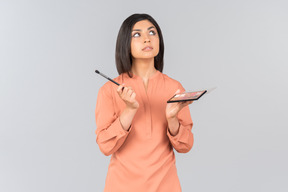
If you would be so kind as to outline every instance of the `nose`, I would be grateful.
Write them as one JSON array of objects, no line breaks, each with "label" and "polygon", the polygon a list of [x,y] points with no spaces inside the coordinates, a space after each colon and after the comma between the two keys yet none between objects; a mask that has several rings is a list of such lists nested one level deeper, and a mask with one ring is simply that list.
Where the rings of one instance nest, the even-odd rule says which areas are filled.
[{"label": "nose", "polygon": [[146,43],[150,42],[149,36],[147,34],[144,38],[144,43]]},{"label": "nose", "polygon": [[146,43],[150,42],[150,38],[149,40],[148,38],[144,40],[144,43]]}]

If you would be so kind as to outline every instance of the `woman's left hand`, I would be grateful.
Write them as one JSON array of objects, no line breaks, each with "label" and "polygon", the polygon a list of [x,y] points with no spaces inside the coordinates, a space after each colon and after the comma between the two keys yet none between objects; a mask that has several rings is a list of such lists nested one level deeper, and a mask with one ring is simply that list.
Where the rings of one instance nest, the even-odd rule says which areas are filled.
[{"label": "woman's left hand", "polygon": [[[186,106],[194,102],[192,101],[186,101],[184,102],[179,102],[167,103],[166,108],[166,118],[167,120],[171,119],[176,118],[179,111]],[[176,94],[180,93],[180,92],[179,88],[175,93]]]}]

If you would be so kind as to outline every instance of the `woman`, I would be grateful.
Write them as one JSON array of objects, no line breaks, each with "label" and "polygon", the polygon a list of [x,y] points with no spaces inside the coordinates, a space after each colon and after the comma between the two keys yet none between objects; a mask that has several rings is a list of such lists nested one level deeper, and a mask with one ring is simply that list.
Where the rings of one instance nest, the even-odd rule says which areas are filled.
[{"label": "woman", "polygon": [[166,192],[171,191],[176,192],[180,192],[181,188],[176,169],[173,148],[180,153],[186,153],[192,148],[193,142],[193,135],[191,131],[193,125],[188,106],[192,101],[167,104],[167,100],[175,94],[185,90],[179,82],[162,73],[163,65],[164,45],[162,35],[160,28],[154,19],[150,16],[146,14],[134,14],[129,17],[123,22],[118,35],[116,47],[116,63],[119,76],[113,80],[121,84],[117,87],[114,83],[108,82],[99,90],[97,99],[96,110],[96,140],[101,151],[107,156],[112,154],[108,170],[104,191],[111,192]]}]

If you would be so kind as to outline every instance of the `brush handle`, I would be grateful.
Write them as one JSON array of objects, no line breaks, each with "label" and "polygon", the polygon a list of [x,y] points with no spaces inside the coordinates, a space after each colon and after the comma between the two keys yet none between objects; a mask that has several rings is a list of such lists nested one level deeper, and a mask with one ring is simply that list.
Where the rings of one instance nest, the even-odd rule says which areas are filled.
[{"label": "brush handle", "polygon": [[119,86],[120,84],[111,79],[97,70],[95,70],[95,72],[107,79],[112,82]]}]

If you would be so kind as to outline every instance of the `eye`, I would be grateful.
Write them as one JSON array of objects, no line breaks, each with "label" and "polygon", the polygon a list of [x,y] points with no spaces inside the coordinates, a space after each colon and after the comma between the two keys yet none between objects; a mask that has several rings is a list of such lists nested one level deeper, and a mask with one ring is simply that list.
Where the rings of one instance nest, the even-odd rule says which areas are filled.
[{"label": "eye", "polygon": [[156,32],[152,30],[148,32],[150,33],[148,34],[152,35],[156,35]]},{"label": "eye", "polygon": [[140,37],[140,33],[135,33],[131,36],[134,37]]}]

